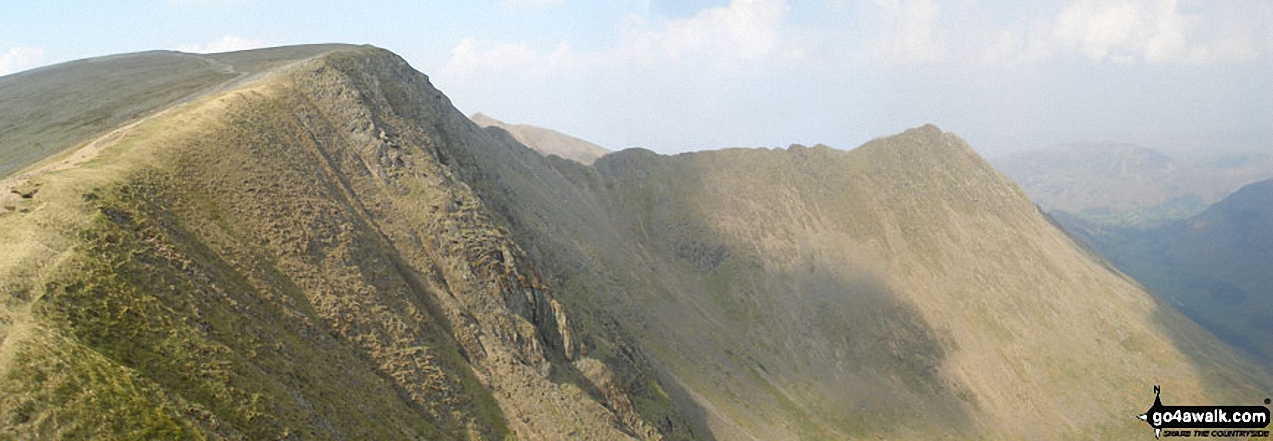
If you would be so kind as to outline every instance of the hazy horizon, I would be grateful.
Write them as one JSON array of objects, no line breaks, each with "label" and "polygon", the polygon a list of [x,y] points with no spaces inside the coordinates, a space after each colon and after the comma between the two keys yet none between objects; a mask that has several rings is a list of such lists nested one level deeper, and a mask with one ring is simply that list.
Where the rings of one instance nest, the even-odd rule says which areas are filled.
[{"label": "hazy horizon", "polygon": [[565,0],[505,0],[480,3],[446,2],[427,6],[379,1],[356,5],[254,0],[158,0],[124,5],[81,5],[66,1],[12,3],[0,17],[0,75],[74,59],[155,49],[212,52],[304,43],[337,42],[375,45],[394,51],[431,78],[465,114],[482,112],[504,121],[552,128],[615,150],[638,146],[664,153],[727,147],[770,147],[822,143],[847,150],[874,138],[930,122],[960,135],[986,156],[1071,142],[1126,142],[1160,150],[1270,150],[1273,128],[1273,3],[1250,1],[1218,3],[1189,1],[1037,1],[986,5],[967,2],[828,0],[798,3],[774,0],[676,2],[630,1],[597,5]]}]

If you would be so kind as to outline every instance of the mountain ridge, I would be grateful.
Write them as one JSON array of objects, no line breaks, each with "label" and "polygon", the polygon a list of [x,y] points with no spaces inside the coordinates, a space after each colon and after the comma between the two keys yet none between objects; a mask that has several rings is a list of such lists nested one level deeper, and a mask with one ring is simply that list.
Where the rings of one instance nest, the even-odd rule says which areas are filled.
[{"label": "mountain ridge", "polygon": [[369,438],[806,439],[889,437],[1019,438],[1042,432],[1078,436],[1142,436],[1149,429],[1135,419],[1155,382],[1183,402],[1244,402],[1270,384],[1229,349],[1088,256],[1043,217],[1022,192],[954,136],[928,125],[845,152],[827,148],[745,149],[664,156],[636,149],[605,155],[592,166],[548,155],[471,122],[424,76],[388,50],[357,46],[277,69],[215,96],[206,96],[130,128],[102,147],[100,155],[66,169],[5,180],[7,188],[34,194],[0,214],[0,239],[16,245],[1,254],[0,428],[8,437],[149,436]]},{"label": "mountain ridge", "polygon": [[[885,148],[890,138],[877,140],[876,148],[872,149],[861,148],[847,152],[834,151],[829,149],[815,149],[793,148],[789,150],[787,155],[780,155],[781,151],[769,151],[761,149],[734,149],[723,151],[711,151],[681,154],[667,157],[640,150],[618,152],[601,159],[594,167],[601,176],[585,178],[576,178],[575,182],[586,182],[586,187],[604,189],[608,188],[625,189],[634,187],[626,181],[645,182],[645,187],[656,192],[661,188],[696,188],[712,187],[707,183],[723,183],[722,186],[733,189],[738,194],[750,194],[757,200],[772,201],[775,206],[781,207],[781,212],[798,212],[809,213],[802,219],[774,223],[780,225],[787,224],[802,225],[806,228],[819,222],[819,217],[827,214],[826,208],[820,210],[783,205],[788,201],[798,204],[800,200],[807,200],[808,196],[796,199],[789,196],[775,195],[757,191],[768,187],[750,187],[739,184],[738,177],[743,176],[757,176],[772,177],[768,170],[753,161],[731,164],[736,167],[723,167],[715,169],[750,170],[748,175],[724,175],[714,174],[707,170],[695,168],[691,165],[702,163],[710,158],[731,158],[735,160],[765,156],[774,162],[779,159],[797,159],[812,156],[813,159],[805,159],[802,163],[827,163],[829,158],[862,158],[862,152],[869,153],[873,150],[880,154],[874,154],[891,161],[879,161],[875,168],[869,169],[860,162],[852,162],[844,169],[853,171],[851,180],[847,175],[827,174],[827,169],[817,169],[805,170],[798,174],[786,173],[785,176],[807,177],[810,182],[818,182],[820,186],[809,189],[816,193],[825,188],[858,188],[871,173],[859,173],[868,170],[876,170],[885,172],[897,169],[896,165],[917,162],[925,163],[940,167],[950,158],[962,158],[977,157],[974,155],[956,154],[952,155],[941,152],[968,152],[966,146],[956,149],[945,148],[927,149],[903,146],[895,149]],[[913,168],[918,176],[911,176],[905,173],[896,174],[899,178],[887,184],[888,191],[878,190],[889,194],[886,198],[893,198],[889,206],[897,209],[898,213],[889,220],[874,225],[852,222],[856,227],[850,230],[857,234],[877,238],[872,240],[885,242],[884,246],[890,249],[901,250],[920,250],[942,245],[945,240],[939,237],[922,239],[917,237],[916,232],[933,229],[933,225],[907,219],[911,211],[923,211],[927,205],[912,198],[915,189],[928,190],[936,190],[948,187],[942,184],[964,182],[951,176],[947,176],[948,181],[928,178],[931,170],[944,170],[941,168],[931,169]],[[675,217],[659,221],[650,218],[650,214],[656,214],[661,207],[676,206],[678,197],[668,195],[658,196],[645,196],[629,190],[606,196],[593,196],[589,199],[615,201],[621,205],[602,210],[624,214],[615,215],[614,219],[632,219],[616,230],[621,231],[631,231],[629,239],[615,239],[600,242],[596,247],[602,249],[635,248],[632,252],[636,257],[611,265],[622,267],[638,267],[649,261],[658,259],[649,255],[658,253],[659,243],[642,245],[659,234],[648,225],[660,225],[663,231],[669,231],[682,237],[711,237],[712,233],[692,228],[685,233],[676,233],[672,226],[681,224],[685,221]],[[980,196],[998,197],[994,195],[1013,194],[1009,204],[991,199],[986,200],[992,207],[1002,205],[1004,210],[1020,217],[1029,217],[1031,223],[1050,232],[1046,235],[1054,245],[1048,248],[1058,247],[1071,250],[1071,258],[1093,263],[1089,253],[1081,249],[1067,236],[1046,219],[1015,185],[977,158],[976,162],[968,162],[976,169],[982,170],[985,176],[997,183],[998,187],[991,187],[992,191],[978,192]],[[660,245],[669,253],[673,254],[676,259],[689,259],[691,267],[699,267],[710,272],[721,266],[723,262],[730,262],[730,256],[739,251],[707,241],[692,241],[688,244],[677,244],[674,239],[670,244]],[[492,193],[511,192],[505,203],[515,206],[520,202],[528,207],[522,208],[530,212],[542,212],[551,213],[565,209],[553,208],[543,209],[542,205],[554,206],[551,198],[537,198],[535,195],[517,191],[526,186],[510,182]],[[1160,305],[1152,298],[1141,292],[1133,296],[1140,305],[1136,308],[1163,309],[1169,318],[1156,318],[1150,315],[1148,325],[1152,329],[1163,325],[1157,324],[1161,319],[1170,322],[1184,319],[1177,314],[1172,316],[1171,308]],[[1122,292],[1124,296],[1137,289],[1125,277],[1110,272],[1106,277],[1106,283],[1122,286],[1115,292]],[[753,227],[729,227],[728,222],[732,219],[744,219],[738,214],[724,214],[713,217],[708,213],[703,213],[700,207],[700,216],[725,223],[725,228],[746,232]],[[729,201],[735,195],[727,194],[714,194],[702,197],[698,204],[690,204],[691,208]],[[886,197],[862,199],[844,204],[858,208],[846,215],[852,217],[852,212],[872,212],[870,204]],[[524,233],[532,237],[537,235],[554,236],[553,230],[570,223],[561,219],[550,223],[554,226],[543,225],[541,231]],[[579,250],[585,255],[565,265],[569,267],[588,266],[590,261],[596,266],[596,257],[588,256],[593,253],[585,249]],[[981,212],[980,207],[975,204],[955,204],[949,210],[966,214]],[[1128,334],[1125,330],[1116,332],[1113,335],[1124,334],[1122,345],[1138,345],[1137,341],[1144,338],[1138,333]],[[1031,425],[1020,418],[1005,417],[999,424],[1012,425],[1020,430],[1028,430],[1023,427]],[[969,260],[954,257],[927,259],[923,265],[943,266],[942,262],[955,262]],[[998,320],[989,315],[986,325],[990,334],[1012,332],[1005,328],[992,325]],[[578,173],[592,175],[585,170],[577,170],[564,164],[560,164],[556,167],[557,173],[568,175]],[[799,255],[768,249],[762,254],[778,256],[782,259],[798,260]],[[484,175],[505,177],[518,175],[518,173],[501,167],[498,171],[485,171]],[[572,237],[586,236],[586,234],[573,234],[559,233],[558,244],[575,241]],[[1098,301],[1089,298],[1085,307],[1089,311],[1096,311],[1106,308]],[[662,277],[677,273],[675,269],[659,266],[654,271]],[[967,320],[967,317],[953,316],[935,311],[929,311],[933,314],[946,316],[941,320]],[[1006,248],[1011,248],[1010,243],[1017,241],[1030,242],[1029,235],[1020,235],[1018,239],[1002,244]],[[780,432],[767,432],[769,437],[781,437],[792,436],[791,432]],[[529,247],[542,250],[555,248],[551,243],[543,243]],[[621,207],[633,204],[639,207],[647,207],[634,212],[627,212]],[[677,340],[674,336],[661,335],[656,337],[648,337],[655,340]],[[982,270],[976,275],[976,279],[981,280],[993,273]],[[913,273],[915,269],[902,268],[892,273],[899,274]],[[1005,306],[1008,311],[1016,308],[1007,306],[1020,302],[1009,297]],[[600,283],[602,287],[608,284],[629,285],[633,283],[609,281]],[[914,155],[907,152],[919,152],[930,151],[939,153],[931,155]],[[507,164],[512,161],[489,160],[482,163],[497,164]],[[679,168],[664,169],[660,164],[669,165],[673,163],[680,163]],[[973,286],[983,283],[976,280],[969,280],[962,283]],[[1031,290],[1029,282],[1017,285],[1023,290]],[[754,273],[761,270],[753,266],[741,271]],[[1196,346],[1198,341],[1191,337],[1184,344]],[[932,134],[935,129],[915,131],[915,135],[927,133]],[[610,184],[605,176],[609,175],[621,180]],[[513,218],[529,218],[534,216],[525,214],[513,214]],[[977,240],[963,240],[964,246],[976,244]],[[673,282],[678,286],[696,283],[689,281]],[[920,139],[924,136],[899,136],[897,138]],[[731,426],[730,422],[724,422],[713,428],[719,428]],[[552,253],[571,254],[566,245],[567,250],[557,250]],[[899,232],[896,228],[890,232],[888,225],[902,226]],[[579,282],[567,276],[566,284]],[[924,185],[916,185],[909,180],[917,177],[921,179],[915,182]],[[862,248],[869,246],[870,242],[864,244],[859,242],[857,247]],[[710,278],[701,282],[710,285],[714,283]],[[869,265],[869,262],[859,262],[853,266]],[[1091,330],[1075,330],[1083,334],[1089,334]],[[764,215],[754,212],[748,214],[764,218]],[[590,291],[605,292],[604,288],[595,288]],[[496,208],[500,212],[518,209]],[[1037,420],[1031,421],[1041,426],[1047,424]],[[823,432],[821,436],[838,436],[829,434],[834,432]],[[1189,333],[1196,334],[1200,331],[1195,327]],[[977,230],[978,228],[962,228],[958,230]],[[660,314],[672,313],[672,311],[661,310]],[[713,351],[690,351],[705,354]],[[729,304],[718,306],[723,309],[728,309]],[[900,206],[915,207],[911,209],[901,209]],[[978,341],[977,337],[967,336],[967,338]],[[884,257],[885,262],[896,258]],[[1038,273],[1036,269],[1024,273]],[[1017,374],[1009,372],[1003,372],[1009,376]],[[1003,273],[1022,272],[1017,271],[1002,271]],[[499,198],[493,197],[489,199],[496,202]],[[1130,323],[1146,319],[1129,320]],[[976,197],[972,197],[972,202],[978,202]],[[736,213],[732,208],[726,213]],[[996,384],[993,379],[986,384]],[[541,237],[537,240],[552,241]],[[764,271],[770,271],[769,267],[764,267]],[[940,235],[948,234],[939,230]],[[1231,356],[1226,356],[1231,360],[1236,360]],[[667,209],[676,212],[677,208]],[[701,333],[711,335],[710,331]],[[588,230],[592,227],[580,227]],[[701,294],[710,297],[710,293]],[[636,297],[635,293],[627,297]],[[750,243],[757,243],[758,238]],[[979,188],[975,185],[968,188]],[[988,389],[984,393],[992,393]],[[1072,399],[1080,399],[1072,395]],[[835,243],[829,240],[825,243]],[[1098,342],[1101,337],[1095,337]],[[694,178],[687,181],[687,177]],[[875,247],[880,245],[877,241]],[[1013,423],[1007,421],[1018,421]]]}]

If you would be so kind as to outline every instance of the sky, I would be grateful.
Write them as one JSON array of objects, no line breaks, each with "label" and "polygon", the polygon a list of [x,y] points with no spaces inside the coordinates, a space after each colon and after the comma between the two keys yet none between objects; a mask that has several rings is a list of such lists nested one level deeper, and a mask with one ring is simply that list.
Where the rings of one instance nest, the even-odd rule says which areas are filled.
[{"label": "sky", "polygon": [[0,75],[79,58],[156,49],[214,52],[303,43],[337,42],[375,45],[396,52],[431,79],[466,114],[480,111],[509,123],[527,123],[559,130],[615,150],[638,146],[665,153],[727,147],[773,147],[821,143],[845,149],[928,122],[955,133],[987,156],[1072,142],[1128,142],[1162,150],[1261,150],[1273,153],[1273,2],[1262,0],[1025,0],[992,2],[972,0],[735,0],[695,1],[618,0],[362,1],[212,0],[31,1],[7,0],[0,4]]}]

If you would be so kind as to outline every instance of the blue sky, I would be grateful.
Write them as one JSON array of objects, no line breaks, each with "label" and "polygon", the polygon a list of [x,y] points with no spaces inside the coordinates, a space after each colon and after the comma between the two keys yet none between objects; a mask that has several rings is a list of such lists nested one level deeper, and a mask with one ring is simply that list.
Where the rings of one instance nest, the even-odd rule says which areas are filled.
[{"label": "blue sky", "polygon": [[970,0],[820,0],[628,1],[536,0],[448,1],[129,0],[114,2],[18,1],[0,4],[0,74],[78,58],[154,49],[210,52],[299,43],[340,42],[373,44],[397,52],[426,74],[466,113],[481,111],[503,120],[551,127],[615,149],[640,146],[667,153],[708,148],[825,143],[842,149],[928,122],[959,134],[987,155],[1066,142],[1089,141],[1131,142],[1161,149],[1273,149],[1273,1],[1074,0],[994,2]]}]

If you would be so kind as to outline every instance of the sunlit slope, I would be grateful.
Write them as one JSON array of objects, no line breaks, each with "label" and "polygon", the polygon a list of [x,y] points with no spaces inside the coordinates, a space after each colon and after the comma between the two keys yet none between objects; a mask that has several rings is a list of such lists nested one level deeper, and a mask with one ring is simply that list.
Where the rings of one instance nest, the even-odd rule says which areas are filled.
[{"label": "sunlit slope", "polygon": [[633,149],[605,156],[592,168],[520,155],[510,141],[504,149],[471,148],[474,188],[510,219],[552,283],[564,288],[563,301],[576,310],[618,312],[624,330],[639,335],[646,349],[691,393],[684,397],[718,437],[755,439],[944,436],[1016,438],[1042,433],[1079,437],[1139,436],[1146,428],[1130,417],[1145,405],[1148,388],[1159,382],[1181,402],[1253,402],[1267,395],[1268,379],[1192,323],[1086,253],[1046,219],[1016,186],[991,168],[959,139],[928,126],[867,144],[851,152],[797,146],[785,151],[738,149],[666,156]]},{"label": "sunlit slope", "polygon": [[620,367],[646,389],[630,393],[615,381],[614,368],[574,351],[569,314],[540,282],[531,263],[466,185],[452,176],[439,143],[489,141],[417,72],[396,56],[375,48],[337,48],[318,58],[283,67],[161,113],[119,133],[82,161],[4,181],[7,187],[32,196],[6,201],[15,207],[0,214],[0,380],[0,436],[21,438],[444,439],[684,438],[690,434],[646,364],[636,359]]},{"label": "sunlit slope", "polygon": [[584,164],[591,165],[596,159],[610,152],[593,143],[549,129],[523,124],[508,124],[481,113],[477,113],[469,117],[473,122],[482,127],[496,127],[506,131],[510,134],[520,143],[546,156],[555,155]]},{"label": "sunlit slope", "polygon": [[199,55],[168,51],[156,51],[109,56],[69,62],[0,77],[0,178],[45,157],[184,100],[215,90],[219,86],[278,64],[312,56],[341,45],[311,45],[208,55]]}]

